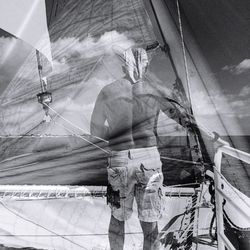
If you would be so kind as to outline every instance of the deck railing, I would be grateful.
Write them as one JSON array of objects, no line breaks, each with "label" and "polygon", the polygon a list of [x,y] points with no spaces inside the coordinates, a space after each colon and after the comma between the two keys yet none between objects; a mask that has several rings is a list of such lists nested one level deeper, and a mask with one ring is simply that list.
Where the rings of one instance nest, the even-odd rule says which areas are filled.
[{"label": "deck railing", "polygon": [[229,146],[225,144],[222,146],[217,148],[214,159],[214,165],[215,163],[214,170],[215,192],[216,209],[217,223],[217,228],[218,250],[225,250],[225,246],[229,250],[235,250],[235,248],[230,241],[226,236],[224,232],[223,206],[224,199],[229,202],[232,206],[236,207],[238,212],[250,223],[250,219],[249,214],[245,211],[238,205],[236,200],[231,198],[224,191],[224,186],[225,180],[224,182],[223,177],[221,174],[221,169],[222,155],[225,154],[238,159],[247,163],[250,164],[250,154],[244,152],[236,149]]}]

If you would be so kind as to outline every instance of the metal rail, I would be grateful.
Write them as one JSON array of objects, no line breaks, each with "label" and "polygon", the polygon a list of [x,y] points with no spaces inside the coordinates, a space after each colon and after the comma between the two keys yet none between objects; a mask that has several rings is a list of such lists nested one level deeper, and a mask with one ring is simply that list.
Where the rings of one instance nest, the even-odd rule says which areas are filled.
[{"label": "metal rail", "polygon": [[0,185],[0,199],[14,199],[23,200],[54,199],[82,198],[90,196],[93,197],[102,197],[106,196],[106,186],[65,186],[47,185],[49,186],[41,185]]},{"label": "metal rail", "polygon": [[[0,199],[8,199],[27,200],[50,199],[66,199],[70,198],[77,199],[87,197],[89,196],[94,197],[105,197],[107,192],[107,186],[74,186],[52,185],[0,185]],[[164,186],[163,189],[164,195],[170,197],[184,197],[191,196],[195,194],[195,189],[188,187],[184,184],[179,186]]]},{"label": "metal rail", "polygon": [[249,221],[250,221],[249,215],[238,205],[236,200],[229,197],[223,190],[225,181],[224,182],[223,177],[221,174],[221,167],[222,155],[225,154],[238,159],[247,163],[250,164],[250,154],[236,149],[229,146],[225,144],[217,148],[214,159],[214,172],[215,192],[216,210],[217,224],[217,228],[218,250],[225,250],[225,246],[229,250],[235,250],[235,248],[227,237],[225,236],[224,231],[223,207],[224,199],[228,201],[235,207],[237,207],[237,211]]}]

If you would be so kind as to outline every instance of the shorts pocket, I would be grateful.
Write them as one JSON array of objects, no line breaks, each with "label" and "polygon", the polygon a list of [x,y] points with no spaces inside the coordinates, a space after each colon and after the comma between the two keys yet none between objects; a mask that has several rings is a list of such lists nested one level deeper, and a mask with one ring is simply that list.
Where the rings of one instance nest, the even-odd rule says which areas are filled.
[{"label": "shorts pocket", "polygon": [[141,162],[142,166],[143,164],[144,169],[149,170],[157,170],[161,171],[162,167],[162,163],[160,159],[160,157],[156,156],[158,157],[154,157],[147,159],[146,159],[142,161]]},{"label": "shorts pocket", "polygon": [[139,213],[139,219],[142,221],[149,222],[153,222],[158,221],[162,214],[162,193],[160,188],[159,188],[153,193],[151,193],[147,192],[144,188],[144,193],[142,190],[138,198],[137,196],[137,201]]},{"label": "shorts pocket", "polygon": [[125,187],[125,183],[127,182],[127,172],[125,167],[113,168],[108,167],[107,169],[108,173],[108,181],[114,190],[117,190]]},{"label": "shorts pocket", "polygon": [[136,170],[136,176],[138,184],[145,188],[148,192],[157,192],[157,191],[161,186],[163,182],[163,176],[160,166],[161,168],[161,164],[160,163],[159,167],[153,168],[146,168],[142,162],[139,168],[137,172]]}]

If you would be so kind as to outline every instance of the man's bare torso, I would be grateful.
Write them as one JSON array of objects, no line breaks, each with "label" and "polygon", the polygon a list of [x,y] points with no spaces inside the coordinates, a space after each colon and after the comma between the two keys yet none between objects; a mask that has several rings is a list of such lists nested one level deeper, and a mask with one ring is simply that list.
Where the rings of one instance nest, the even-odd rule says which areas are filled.
[{"label": "man's bare torso", "polygon": [[[92,117],[92,133],[99,136],[104,136],[104,132],[102,131],[105,123],[106,131],[105,137],[109,140],[109,145],[112,150],[123,150],[133,148],[139,148],[156,146],[155,126],[159,115],[160,107],[157,97],[157,93],[152,86],[150,86],[145,80],[132,85],[127,79],[122,79],[104,87],[98,97]],[[95,124],[99,124],[96,127]]]}]

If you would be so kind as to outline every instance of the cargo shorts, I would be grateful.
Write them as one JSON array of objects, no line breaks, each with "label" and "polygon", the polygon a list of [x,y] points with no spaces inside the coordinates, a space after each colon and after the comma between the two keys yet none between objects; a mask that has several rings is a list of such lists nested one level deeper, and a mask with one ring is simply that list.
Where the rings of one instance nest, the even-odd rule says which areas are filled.
[{"label": "cargo shorts", "polygon": [[119,221],[124,221],[130,218],[132,216],[134,197],[137,203],[138,213],[139,220],[145,222],[153,222],[158,221],[161,216],[162,194],[161,189],[163,181],[162,166],[159,153],[156,147],[152,147],[148,148],[142,148],[119,151],[112,152],[112,155],[109,160],[109,165],[107,169],[108,173],[108,181],[111,186],[114,193],[118,194],[119,202],[119,206],[110,203],[111,211],[112,215]]}]

